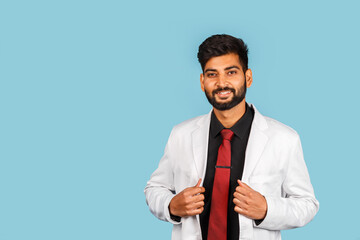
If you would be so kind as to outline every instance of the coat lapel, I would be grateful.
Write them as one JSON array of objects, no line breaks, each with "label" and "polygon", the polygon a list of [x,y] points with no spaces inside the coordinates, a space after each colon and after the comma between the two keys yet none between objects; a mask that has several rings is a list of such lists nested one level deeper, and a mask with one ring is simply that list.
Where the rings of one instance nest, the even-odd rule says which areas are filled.
[{"label": "coat lapel", "polygon": [[[246,182],[256,166],[267,143],[268,139],[267,135],[263,131],[267,129],[267,124],[265,118],[257,110],[254,105],[250,104],[253,108],[255,113],[253,122],[250,133],[246,151],[245,156],[245,162],[243,174],[242,179]],[[197,173],[197,178],[202,178],[204,181],[207,159],[208,147],[209,131],[211,115],[212,110],[208,114],[198,120],[196,124],[197,125],[195,129],[192,133],[192,142],[194,158],[194,163]]]},{"label": "coat lapel", "polygon": [[249,177],[253,171],[257,164],[266,145],[268,141],[268,137],[264,132],[265,129],[267,129],[267,124],[265,118],[258,112],[256,108],[252,105],[255,112],[254,118],[249,137],[245,155],[245,162],[243,174],[242,179],[243,181],[247,182]]},{"label": "coat lapel", "polygon": [[[210,113],[199,119],[197,123],[197,127],[192,133],[192,142],[194,158],[194,162],[196,170],[198,175],[197,177],[202,179],[204,181],[207,159],[208,147],[209,131],[211,114],[211,110]],[[203,183],[204,182],[201,182],[201,187]]]}]

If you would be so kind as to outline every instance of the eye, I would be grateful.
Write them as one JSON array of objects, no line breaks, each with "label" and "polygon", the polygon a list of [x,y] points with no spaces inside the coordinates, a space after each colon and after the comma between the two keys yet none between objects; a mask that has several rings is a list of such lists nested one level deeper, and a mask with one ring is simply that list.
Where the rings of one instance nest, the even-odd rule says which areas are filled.
[{"label": "eye", "polygon": [[235,70],[231,70],[233,71],[229,71],[228,74],[229,75],[233,75],[237,73]]},{"label": "eye", "polygon": [[207,77],[212,78],[210,77],[215,77],[217,75],[214,73],[209,73],[208,72]]}]

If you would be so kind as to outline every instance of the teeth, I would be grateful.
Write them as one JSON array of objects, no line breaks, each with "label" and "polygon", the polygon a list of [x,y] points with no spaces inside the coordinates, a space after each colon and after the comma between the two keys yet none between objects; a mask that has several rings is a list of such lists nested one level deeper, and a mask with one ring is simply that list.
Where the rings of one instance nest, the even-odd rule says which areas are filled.
[{"label": "teeth", "polygon": [[230,91],[227,91],[223,92],[219,92],[219,94],[226,94],[230,93]]}]

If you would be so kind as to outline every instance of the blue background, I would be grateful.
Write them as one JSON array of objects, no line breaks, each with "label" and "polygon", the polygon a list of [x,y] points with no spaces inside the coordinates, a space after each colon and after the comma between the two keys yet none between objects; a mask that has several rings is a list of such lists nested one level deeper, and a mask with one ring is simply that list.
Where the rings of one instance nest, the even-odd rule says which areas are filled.
[{"label": "blue background", "polygon": [[249,47],[249,66],[253,69],[254,82],[247,95],[248,102],[254,103],[263,114],[274,118],[296,129],[301,136],[305,157],[317,198],[320,202],[320,211],[311,223],[303,228],[283,232],[284,239],[359,239],[359,141],[359,56],[360,52],[359,13],[360,4],[356,1],[206,1],[1,1],[0,6],[0,240],[37,239],[170,239],[171,224],[159,221],[148,210],[143,192],[146,182],[157,166],[172,127],[186,119],[209,112],[211,108],[200,89],[199,76],[201,70],[196,57],[198,45],[211,34],[226,33],[243,38]]}]

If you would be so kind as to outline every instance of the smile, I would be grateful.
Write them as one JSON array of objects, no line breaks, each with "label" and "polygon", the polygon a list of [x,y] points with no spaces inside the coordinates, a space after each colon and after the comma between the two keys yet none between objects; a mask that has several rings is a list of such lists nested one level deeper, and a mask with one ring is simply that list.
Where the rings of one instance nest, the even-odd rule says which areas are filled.
[{"label": "smile", "polygon": [[225,98],[229,96],[232,92],[233,91],[227,90],[225,91],[220,91],[215,94],[217,95],[221,98]]},{"label": "smile", "polygon": [[219,92],[218,94],[223,95],[228,94],[232,91],[221,91],[223,92]]}]

